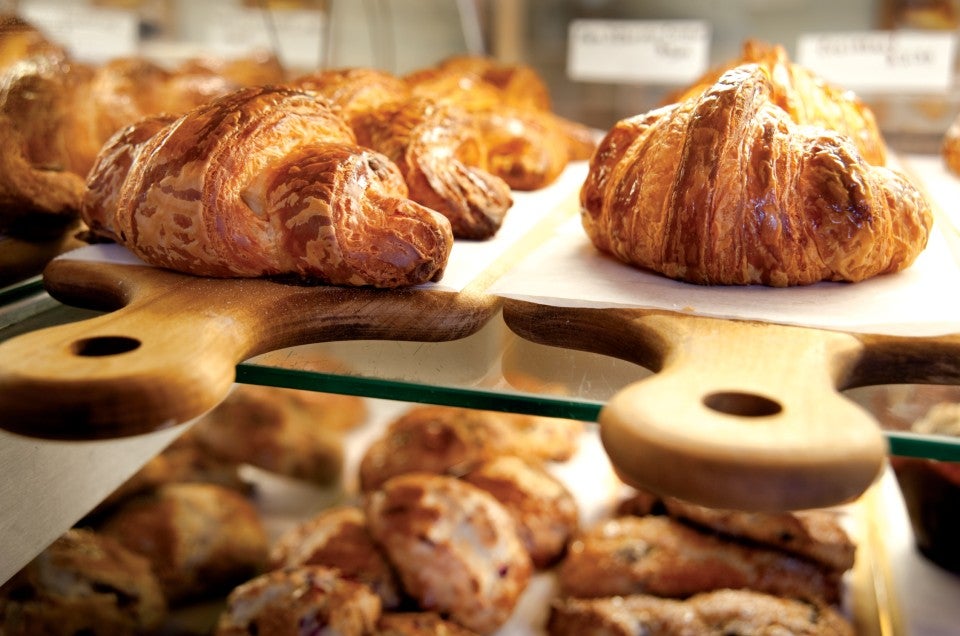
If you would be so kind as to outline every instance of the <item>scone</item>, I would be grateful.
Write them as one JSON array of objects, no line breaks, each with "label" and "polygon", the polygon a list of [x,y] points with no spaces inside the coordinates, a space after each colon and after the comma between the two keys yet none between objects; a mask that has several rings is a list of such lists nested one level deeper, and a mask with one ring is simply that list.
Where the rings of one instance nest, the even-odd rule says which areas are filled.
[{"label": "scone", "polygon": [[365,505],[371,535],[383,548],[399,574],[405,590],[423,610],[436,611],[465,627],[481,633],[492,633],[510,617],[531,576],[532,566],[529,555],[518,537],[513,519],[500,503],[488,493],[457,478],[427,473],[409,473],[388,480],[380,489],[368,494]]},{"label": "scone", "polygon": [[564,595],[582,597],[623,596],[640,593],[679,598],[723,588],[746,589],[826,604],[836,604],[840,596],[841,573],[820,567],[817,563],[768,548],[747,545],[697,530],[669,517],[649,516],[616,518],[602,521],[571,542],[568,552],[558,571],[561,590]]},{"label": "scone", "polygon": [[365,491],[374,489],[393,476],[415,471],[460,475],[478,463],[503,455],[511,455],[534,460],[568,460],[578,448],[583,424],[576,421],[493,411],[439,406],[418,406],[412,408],[390,423],[385,432],[369,446],[361,460],[359,471],[361,489]]},{"label": "scone", "polygon": [[[341,400],[338,396],[327,399],[321,394],[304,397],[301,391],[259,385],[237,385],[222,402],[195,425],[194,430],[201,443],[217,456],[231,461],[253,465],[273,473],[324,485],[335,483],[341,476],[343,465],[343,430],[354,417],[363,417],[352,400]],[[326,414],[327,410],[335,410],[345,406],[350,410],[348,414]],[[325,425],[323,420],[328,417],[338,422],[335,427]]]},{"label": "scone", "polygon": [[208,597],[226,590],[262,571],[268,555],[268,540],[257,511],[247,499],[235,491],[211,484],[184,483],[165,485],[147,494],[130,499],[101,523],[100,530],[150,561],[168,600],[172,604]]},{"label": "scone", "polygon": [[853,636],[853,626],[833,608],[746,590],[719,590],[696,595],[684,600],[665,599],[646,595],[637,595],[590,599],[567,598],[554,600],[546,631],[551,636],[636,636],[712,636],[778,634],[797,636]]},{"label": "scone", "polygon": [[343,577],[367,585],[380,597],[384,608],[395,609],[401,605],[402,593],[396,575],[381,550],[374,542],[368,530],[364,511],[356,506],[345,505],[327,509],[291,528],[279,537],[271,547],[269,563],[271,569],[280,569],[308,565],[319,565],[337,569]]},{"label": "scone", "polygon": [[489,492],[504,506],[514,519],[521,540],[527,549],[536,568],[546,568],[562,557],[571,538],[579,528],[579,513],[576,500],[563,483],[539,465],[514,456],[501,456],[482,463],[464,475],[463,480]]},{"label": "scone", "polygon": [[446,619],[434,612],[385,612],[381,617],[376,630],[376,636],[477,636],[475,632]]},{"label": "scone", "polygon": [[381,612],[379,598],[364,585],[341,577],[336,570],[317,566],[305,566],[298,568],[278,570],[263,574],[235,588],[227,597],[227,607],[221,615],[215,630],[215,636],[286,636],[304,634],[335,634],[339,636],[365,636],[372,633]]},{"label": "scone", "polygon": [[35,636],[45,634],[84,634],[92,636],[118,636],[148,633],[160,626],[166,615],[166,606],[162,591],[147,559],[125,548],[113,539],[84,529],[72,529],[65,533],[0,588],[0,632],[6,636]]}]

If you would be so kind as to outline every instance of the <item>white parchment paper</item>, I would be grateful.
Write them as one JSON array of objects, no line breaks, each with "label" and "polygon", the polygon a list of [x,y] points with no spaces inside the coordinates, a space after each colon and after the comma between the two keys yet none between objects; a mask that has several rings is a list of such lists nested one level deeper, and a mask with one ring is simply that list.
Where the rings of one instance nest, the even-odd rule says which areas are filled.
[{"label": "white parchment paper", "polygon": [[852,332],[915,336],[933,336],[960,332],[960,269],[942,232],[953,229],[935,227],[927,247],[911,268],[897,274],[878,277],[855,284],[825,283],[802,287],[772,288],[761,286],[703,286],[680,282],[627,266],[598,252],[590,242],[576,216],[560,227],[550,239],[495,283],[489,291],[503,297],[562,307],[626,307],[658,309],[719,318],[744,319]]}]

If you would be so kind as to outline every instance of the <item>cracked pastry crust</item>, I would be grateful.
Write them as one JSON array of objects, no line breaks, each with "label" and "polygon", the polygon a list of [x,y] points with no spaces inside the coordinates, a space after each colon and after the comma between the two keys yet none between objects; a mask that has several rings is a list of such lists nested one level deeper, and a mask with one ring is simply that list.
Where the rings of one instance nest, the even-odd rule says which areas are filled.
[{"label": "cracked pastry crust", "polygon": [[235,588],[228,596],[226,608],[221,614],[213,634],[217,636],[243,636],[254,634],[261,636],[287,636],[291,634],[337,634],[343,636],[365,636],[373,633],[381,612],[380,599],[364,585],[344,578],[335,569],[318,566],[305,566],[272,571],[252,579]]},{"label": "cracked pastry crust", "polygon": [[501,504],[490,494],[457,478],[423,473],[411,473],[390,479],[378,490],[366,495],[365,508],[371,533],[399,574],[405,590],[423,610],[437,612],[455,622],[480,633],[490,633],[502,625],[512,614],[531,576],[532,566],[529,555],[518,537],[513,520]]},{"label": "cracked pastry crust", "polygon": [[509,186],[506,182],[487,171],[486,147],[480,130],[464,112],[450,105],[427,98],[412,98],[388,104],[354,117],[353,126],[359,143],[385,155],[397,165],[406,182],[411,199],[443,214],[450,221],[455,238],[483,240],[496,234],[513,202]]},{"label": "cracked pastry crust", "polygon": [[639,634],[646,636],[726,636],[732,634],[789,634],[795,636],[854,636],[853,626],[833,608],[819,604],[778,597],[747,590],[719,590],[695,595],[685,600],[665,599],[647,595],[634,595],[592,599],[565,598],[555,600],[552,605],[546,632],[553,636],[633,636]]},{"label": "cracked pastry crust", "polygon": [[289,529],[276,540],[270,550],[269,565],[270,569],[280,569],[311,565],[317,565],[334,568],[345,578],[365,584],[379,596],[385,609],[397,609],[404,598],[397,577],[382,551],[375,543],[368,529],[364,511],[359,506],[339,506],[327,509]]},{"label": "cracked pastry crust", "polygon": [[900,173],[866,162],[849,139],[826,129],[797,125],[772,99],[773,84],[767,70],[755,63],[733,68],[699,96],[616,123],[597,149],[581,192],[581,220],[586,233],[597,249],[633,266],[691,283],[738,285],[759,284],[780,287],[828,281],[858,281],[908,268],[926,246],[933,215],[921,192]]},{"label": "cracked pastry crust", "polygon": [[563,483],[539,465],[514,456],[501,456],[483,462],[465,474],[463,480],[492,494],[507,510],[515,520],[519,537],[528,551],[535,567],[541,569],[547,568],[562,557],[571,538],[579,529],[579,510],[575,499]]},{"label": "cracked pastry crust", "polygon": [[245,497],[233,490],[212,484],[194,483],[170,483],[124,502],[98,526],[98,531],[118,541],[128,549],[147,558],[151,562],[166,597],[172,605],[211,596],[224,591],[260,572],[266,563],[268,552],[268,540],[257,511]]},{"label": "cracked pastry crust", "polygon": [[6,636],[32,636],[38,634],[88,634],[92,636],[119,636],[151,633],[160,626],[166,615],[166,603],[160,586],[147,559],[127,549],[112,538],[84,529],[71,529],[62,535],[0,588],[0,632]]},{"label": "cracked pastry crust", "polygon": [[512,455],[531,460],[568,460],[576,450],[583,424],[572,420],[510,414],[500,412],[440,406],[418,406],[410,409],[391,422],[385,431],[367,447],[359,465],[359,478],[361,491],[373,490],[391,477],[410,472],[427,472],[460,476],[480,463],[503,455]]},{"label": "cracked pastry crust", "polygon": [[[107,144],[89,177],[82,217],[104,235],[124,245],[149,264],[197,275],[216,277],[290,276],[329,284],[391,288],[440,280],[454,241],[449,223],[442,215],[410,200],[401,174],[387,157],[357,145],[352,131],[323,98],[299,91],[274,86],[238,90],[193,110],[165,126],[139,144],[135,142],[145,136],[130,130],[120,132]],[[110,162],[111,155],[133,157],[118,194],[112,191],[124,166]]]},{"label": "cracked pastry crust", "polygon": [[811,561],[770,548],[746,545],[695,529],[669,517],[650,516],[646,517],[623,517],[606,520],[587,530],[571,542],[567,555],[558,570],[561,590],[564,595],[580,597],[621,596],[640,593],[679,598],[720,588],[746,589],[831,605],[839,601],[842,572],[827,569]]}]

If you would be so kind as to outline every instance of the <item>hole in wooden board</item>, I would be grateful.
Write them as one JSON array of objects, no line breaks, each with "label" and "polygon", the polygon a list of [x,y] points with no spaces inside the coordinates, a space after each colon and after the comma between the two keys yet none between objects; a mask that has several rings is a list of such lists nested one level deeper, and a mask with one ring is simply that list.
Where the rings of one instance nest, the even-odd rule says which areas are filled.
[{"label": "hole in wooden board", "polygon": [[72,348],[74,354],[79,356],[88,357],[99,357],[115,355],[128,352],[137,349],[141,343],[138,339],[122,336],[99,336],[76,341],[73,343]]},{"label": "hole in wooden board", "polygon": [[759,395],[743,392],[729,391],[731,392],[718,392],[707,395],[703,399],[704,405],[715,411],[730,415],[750,417],[761,417],[774,415],[782,412],[782,407],[778,402]]}]

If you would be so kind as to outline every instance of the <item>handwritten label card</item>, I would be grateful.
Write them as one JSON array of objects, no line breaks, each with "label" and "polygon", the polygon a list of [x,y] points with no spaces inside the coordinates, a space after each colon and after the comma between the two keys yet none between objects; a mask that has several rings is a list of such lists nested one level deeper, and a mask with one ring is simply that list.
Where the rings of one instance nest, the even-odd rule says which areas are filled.
[{"label": "handwritten label card", "polygon": [[808,34],[798,38],[797,60],[832,83],[859,92],[888,92],[937,93],[947,91],[953,83],[956,48],[956,35],[950,32],[877,31],[869,32]]},{"label": "handwritten label card", "polygon": [[573,20],[569,26],[568,75],[572,80],[623,83],[683,84],[694,80],[706,70],[709,59],[710,29],[706,22],[693,20],[646,21],[642,20]]}]

